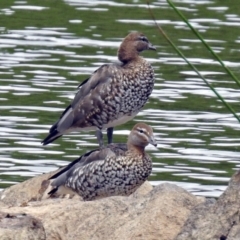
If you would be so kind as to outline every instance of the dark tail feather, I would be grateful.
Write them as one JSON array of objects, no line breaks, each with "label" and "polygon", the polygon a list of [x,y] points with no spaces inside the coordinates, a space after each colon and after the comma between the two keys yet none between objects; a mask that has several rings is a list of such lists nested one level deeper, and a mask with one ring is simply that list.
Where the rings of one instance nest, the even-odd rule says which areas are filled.
[{"label": "dark tail feather", "polygon": [[[59,176],[66,172],[70,169],[76,164],[82,161],[83,159],[84,161],[86,156],[87,158],[92,152],[97,151],[97,149],[95,150],[90,151],[83,155],[78,158],[72,162],[68,164],[68,165],[64,167],[59,171],[55,174],[48,179],[50,180],[55,179]],[[81,164],[84,165],[84,162]],[[79,166],[81,166],[80,164]]]},{"label": "dark tail feather", "polygon": [[49,133],[49,134],[42,142],[43,145],[46,145],[52,142],[62,136],[56,129],[52,131]]},{"label": "dark tail feather", "polygon": [[[49,135],[41,142],[43,145],[46,145],[52,142],[58,138],[62,136],[63,135],[59,133],[57,129],[58,127],[59,122],[62,118],[67,112],[71,107],[71,105],[69,105],[63,112],[59,120],[54,124],[52,126],[49,131]],[[69,128],[69,125],[68,126]]]},{"label": "dark tail feather", "polygon": [[58,188],[59,187],[54,187],[49,193],[48,191],[48,195],[52,195],[57,192]]}]

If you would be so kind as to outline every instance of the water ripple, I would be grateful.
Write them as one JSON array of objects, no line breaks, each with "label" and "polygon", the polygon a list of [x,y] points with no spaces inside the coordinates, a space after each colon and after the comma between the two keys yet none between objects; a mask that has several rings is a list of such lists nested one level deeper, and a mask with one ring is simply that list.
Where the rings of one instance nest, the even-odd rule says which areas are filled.
[{"label": "water ripple", "polygon": [[[86,151],[98,147],[94,132],[72,133],[64,136],[49,146],[42,146],[41,141],[47,134],[49,129],[74,96],[78,85],[101,65],[117,61],[116,52],[124,34],[132,30],[144,31],[153,44],[157,46],[157,52],[147,52],[143,54],[153,66],[156,74],[156,84],[149,102],[133,121],[115,129],[114,140],[118,142],[126,142],[129,131],[135,122],[143,121],[152,125],[159,147],[148,146],[147,150],[153,158],[153,172],[150,179],[153,185],[167,181],[178,185],[198,195],[217,197],[224,191],[231,174],[240,167],[239,152],[240,139],[238,136],[239,124],[217,99],[205,84],[187,65],[184,60],[177,56],[163,38],[158,36],[153,28],[154,24],[147,12],[147,5],[138,1],[123,3],[119,1],[95,1],[65,0],[62,4],[67,10],[64,15],[59,15],[47,1],[39,6],[30,5],[25,1],[18,1],[0,9],[0,13],[6,24],[0,28],[0,78],[1,82],[0,115],[0,166],[1,172],[0,189],[33,176],[54,170],[65,165]],[[175,2],[183,13],[187,13],[190,22],[204,37],[214,50],[222,56],[224,64],[238,73],[239,62],[235,55],[239,53],[239,15],[228,3],[220,4],[216,1],[204,0],[199,1],[185,0]],[[151,4],[158,22],[186,55],[191,63],[197,66],[201,72],[229,104],[239,111],[238,103],[240,98],[240,91],[229,78],[218,62],[213,59],[203,47],[200,41],[195,38],[185,23],[176,18],[175,14],[165,0],[160,0]],[[114,29],[106,27],[106,21],[114,25]],[[99,21],[93,21],[93,13]],[[226,31],[232,34],[221,34]],[[29,17],[26,22],[26,12]]]}]

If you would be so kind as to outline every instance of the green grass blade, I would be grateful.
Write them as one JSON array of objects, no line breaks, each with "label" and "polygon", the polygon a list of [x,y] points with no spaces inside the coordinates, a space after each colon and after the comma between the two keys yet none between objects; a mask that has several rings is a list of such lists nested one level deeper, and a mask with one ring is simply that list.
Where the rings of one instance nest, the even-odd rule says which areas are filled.
[{"label": "green grass blade", "polygon": [[222,102],[229,111],[233,114],[236,119],[240,122],[240,118],[239,117],[234,110],[222,97],[215,89],[197,69],[195,66],[190,63],[184,55],[176,46],[167,35],[163,30],[158,24],[156,21],[155,17],[151,9],[149,4],[149,0],[147,0],[148,8],[150,14],[156,26],[159,31],[166,39],[175,50],[187,63],[198,75],[201,79],[202,78],[205,83],[215,94]]},{"label": "green grass blade", "polygon": [[188,21],[185,17],[176,7],[172,2],[171,0],[167,0],[167,1],[169,4],[180,17],[188,26],[193,32],[201,41],[204,45],[218,61],[229,75],[232,77],[239,87],[240,87],[240,82],[237,77],[233,74],[231,70],[226,66],[225,65],[221,59],[212,49],[205,41],[199,33],[199,32],[195,30],[195,29]]}]

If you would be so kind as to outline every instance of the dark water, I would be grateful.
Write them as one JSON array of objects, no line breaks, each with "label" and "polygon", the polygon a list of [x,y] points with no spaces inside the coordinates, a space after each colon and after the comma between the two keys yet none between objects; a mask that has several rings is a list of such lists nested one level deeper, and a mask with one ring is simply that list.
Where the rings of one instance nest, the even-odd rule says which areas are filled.
[{"label": "dark water", "polygon": [[[0,7],[0,169],[0,188],[4,188],[33,176],[51,171],[73,160],[83,153],[97,146],[94,132],[67,135],[46,147],[41,146],[40,142],[46,135],[50,127],[69,103],[75,94],[77,85],[102,64],[116,61],[116,51],[122,39],[131,30],[143,31],[157,48],[157,52],[146,52],[142,54],[153,64],[156,74],[156,85],[150,100],[134,120],[116,128],[115,142],[125,142],[130,129],[138,121],[143,121],[152,125],[159,144],[158,148],[151,147],[147,149],[154,161],[153,173],[150,179],[152,183],[173,182],[198,195],[219,196],[226,187],[230,177],[239,167],[240,125],[203,82],[174,51],[156,29],[147,8],[145,1],[73,1],[51,1],[45,0],[21,1],[1,0]],[[201,1],[173,1],[231,70],[239,77],[240,5],[237,0],[231,1],[207,0]],[[168,5],[164,0],[152,2],[153,11],[158,22],[174,42],[234,109],[238,113],[240,93],[239,88]]]}]

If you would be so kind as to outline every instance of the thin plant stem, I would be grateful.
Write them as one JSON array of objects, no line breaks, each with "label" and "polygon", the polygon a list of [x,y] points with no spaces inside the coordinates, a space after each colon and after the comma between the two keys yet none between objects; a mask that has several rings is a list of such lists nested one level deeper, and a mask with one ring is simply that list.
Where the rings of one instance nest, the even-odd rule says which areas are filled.
[{"label": "thin plant stem", "polygon": [[236,119],[240,122],[240,118],[239,117],[234,110],[222,97],[215,89],[207,80],[197,69],[194,65],[192,65],[184,55],[176,46],[167,35],[163,30],[158,24],[152,11],[150,7],[149,0],[147,0],[148,9],[151,16],[156,26],[159,31],[166,39],[175,50],[187,63],[198,75],[201,79],[202,78],[205,83],[215,94],[222,102],[229,111],[234,115]]},{"label": "thin plant stem", "polygon": [[229,68],[225,65],[221,59],[212,49],[206,42],[199,33],[189,22],[185,17],[176,7],[172,2],[171,0],[167,0],[167,1],[169,4],[180,17],[188,26],[193,32],[201,41],[204,45],[218,61],[229,75],[230,75],[240,88],[240,81],[238,79]]}]

